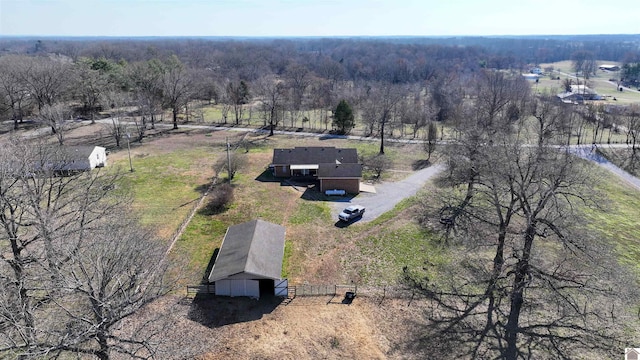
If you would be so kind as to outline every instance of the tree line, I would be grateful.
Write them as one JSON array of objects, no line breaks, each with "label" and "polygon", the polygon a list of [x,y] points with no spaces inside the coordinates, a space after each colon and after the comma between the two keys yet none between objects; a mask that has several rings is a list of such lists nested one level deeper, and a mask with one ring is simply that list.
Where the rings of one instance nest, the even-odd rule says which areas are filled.
[{"label": "tree line", "polygon": [[[365,136],[422,136],[431,121],[442,123],[452,118],[465,97],[469,84],[485,70],[510,69],[515,75],[536,63],[525,57],[514,57],[510,61],[493,60],[505,47],[489,44],[537,44],[546,41],[537,38],[501,39],[464,38],[450,41],[466,46],[444,45],[446,40],[410,39],[278,39],[241,41],[194,39],[119,39],[88,41],[53,39],[40,40],[3,38],[5,54],[0,57],[0,116],[13,120],[16,130],[25,117],[34,117],[47,124],[63,143],[65,120],[79,116],[94,119],[99,112],[113,113],[111,131],[117,145],[125,133],[133,132],[140,141],[146,129],[154,129],[157,118],[167,110],[176,129],[180,119],[204,119],[204,114],[197,106],[190,108],[194,101],[219,106],[221,123],[238,124],[255,121],[272,130],[278,126],[304,127],[348,133],[352,128],[333,123],[332,114],[342,99],[349,104]],[[563,55],[574,61],[575,70],[589,74],[595,72],[595,59],[602,55],[600,41],[596,39],[579,44],[574,40],[562,40],[572,51]],[[617,48],[625,52],[624,77],[632,79],[638,54],[633,41],[621,41]],[[117,112],[125,106],[135,108],[134,129],[125,129],[120,119],[127,114]]]}]

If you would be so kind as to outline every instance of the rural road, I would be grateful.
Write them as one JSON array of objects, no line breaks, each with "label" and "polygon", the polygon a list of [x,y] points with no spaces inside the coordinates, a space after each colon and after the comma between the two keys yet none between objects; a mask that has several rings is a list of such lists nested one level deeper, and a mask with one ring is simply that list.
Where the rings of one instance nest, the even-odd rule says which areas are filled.
[{"label": "rural road", "polygon": [[338,215],[342,209],[351,204],[358,204],[364,206],[366,210],[364,216],[358,221],[367,222],[373,220],[384,213],[393,209],[399,202],[408,197],[415,195],[423,186],[427,181],[436,175],[446,167],[441,164],[437,164],[418,171],[398,182],[388,182],[375,185],[376,193],[361,193],[352,199],[341,202],[337,201],[332,204],[332,215],[338,222]]}]

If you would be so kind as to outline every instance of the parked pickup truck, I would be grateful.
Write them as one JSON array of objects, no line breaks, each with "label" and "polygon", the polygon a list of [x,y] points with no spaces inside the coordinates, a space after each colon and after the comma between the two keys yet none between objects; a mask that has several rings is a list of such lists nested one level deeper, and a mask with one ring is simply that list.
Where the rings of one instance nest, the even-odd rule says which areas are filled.
[{"label": "parked pickup truck", "polygon": [[364,207],[360,205],[351,205],[343,210],[339,215],[339,220],[346,222],[348,222],[363,215],[365,211]]}]

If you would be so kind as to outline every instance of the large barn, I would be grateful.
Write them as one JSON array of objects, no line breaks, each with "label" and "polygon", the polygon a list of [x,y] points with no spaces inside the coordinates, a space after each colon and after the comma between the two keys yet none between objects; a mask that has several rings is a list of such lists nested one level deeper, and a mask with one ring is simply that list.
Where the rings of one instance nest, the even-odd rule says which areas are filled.
[{"label": "large barn", "polygon": [[320,192],[337,188],[348,193],[359,193],[362,174],[362,166],[358,161],[357,150],[352,148],[318,147],[296,147],[292,149],[274,149],[271,168],[275,177],[293,178],[297,177],[318,180]]},{"label": "large barn", "polygon": [[285,227],[258,219],[232,226],[228,228],[208,279],[210,283],[215,283],[215,294],[223,296],[243,296],[258,298],[262,295],[273,295],[286,296],[286,280],[281,280],[282,264],[284,254],[285,234]]}]

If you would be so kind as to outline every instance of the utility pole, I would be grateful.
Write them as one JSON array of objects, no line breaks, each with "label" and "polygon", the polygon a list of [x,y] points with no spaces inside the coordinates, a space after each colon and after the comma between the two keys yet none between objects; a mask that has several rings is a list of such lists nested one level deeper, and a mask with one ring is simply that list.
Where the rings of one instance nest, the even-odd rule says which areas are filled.
[{"label": "utility pole", "polygon": [[228,174],[228,178],[229,184],[231,181],[231,172],[232,174],[231,168],[231,164],[230,145],[228,139],[228,137],[226,137],[227,158]]},{"label": "utility pole", "polygon": [[132,163],[130,149],[130,135],[128,132],[126,135],[127,140],[128,154],[128,155],[130,167],[130,172],[133,172],[134,170],[132,166]]}]

